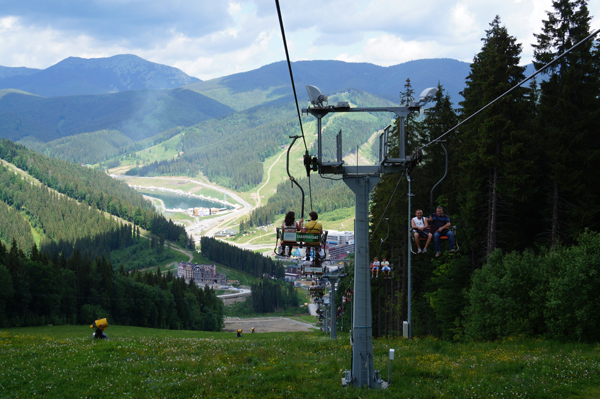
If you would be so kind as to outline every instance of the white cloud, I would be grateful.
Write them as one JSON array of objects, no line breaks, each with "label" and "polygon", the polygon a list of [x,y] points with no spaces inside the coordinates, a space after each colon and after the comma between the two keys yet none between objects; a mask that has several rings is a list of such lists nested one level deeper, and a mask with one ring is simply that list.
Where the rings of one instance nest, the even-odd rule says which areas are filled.
[{"label": "white cloud", "polygon": [[464,3],[458,3],[453,7],[451,14],[451,29],[454,37],[458,37],[463,39],[467,37],[471,38],[476,36],[478,33],[478,25],[474,15]]},{"label": "white cloud", "polygon": [[[41,0],[24,0],[7,3],[0,11],[0,65],[46,68],[69,56],[92,58],[125,53],[136,54],[151,61],[178,67],[190,75],[205,79],[250,70],[285,58],[275,6],[272,0],[176,0],[166,3],[162,0],[115,0],[100,2],[82,2],[78,0],[62,0],[58,3]],[[498,14],[510,33],[523,45],[522,62],[529,62],[533,53],[530,44],[536,41],[533,34],[541,32],[542,20],[552,5],[552,0],[431,0],[415,4],[385,0],[331,0],[309,6],[305,3],[296,1],[280,1],[291,60],[314,59],[332,59],[390,65],[420,58],[448,57],[470,62],[481,47],[481,40],[494,17]],[[600,28],[600,0],[592,0],[589,4],[593,27]],[[88,28],[102,18],[104,29]]]},{"label": "white cloud", "polygon": [[417,59],[430,58],[441,58],[446,57],[448,53],[451,53],[452,48],[432,41],[406,41],[394,35],[384,34],[367,40],[360,54],[356,54],[352,55],[347,53],[340,54],[334,59],[349,62],[367,62],[379,65],[386,66],[394,65]]}]

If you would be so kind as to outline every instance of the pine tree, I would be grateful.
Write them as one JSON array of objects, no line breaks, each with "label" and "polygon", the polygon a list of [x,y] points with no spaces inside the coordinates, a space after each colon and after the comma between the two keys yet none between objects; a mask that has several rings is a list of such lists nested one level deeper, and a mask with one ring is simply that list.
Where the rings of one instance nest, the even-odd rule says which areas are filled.
[{"label": "pine tree", "polygon": [[[600,221],[600,186],[588,183],[597,180],[600,176],[596,161],[600,155],[600,141],[597,136],[600,129],[600,71],[599,50],[589,41],[580,46],[549,68],[549,78],[541,83],[541,92],[537,122],[541,136],[539,142],[543,149],[544,169],[548,172],[543,186],[550,202],[544,211],[550,229],[550,243],[554,246],[562,239],[571,239],[586,226],[597,226]],[[534,45],[535,65],[538,69],[590,34],[590,18],[585,0],[554,0],[553,10],[547,13],[548,18],[543,21],[542,33],[536,35],[537,41]]]}]

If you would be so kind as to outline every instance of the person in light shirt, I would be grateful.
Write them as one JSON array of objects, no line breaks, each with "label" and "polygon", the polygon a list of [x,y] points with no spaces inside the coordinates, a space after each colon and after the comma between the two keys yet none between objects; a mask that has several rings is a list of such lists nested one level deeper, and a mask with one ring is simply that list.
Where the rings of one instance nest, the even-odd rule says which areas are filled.
[{"label": "person in light shirt", "polygon": [[377,257],[375,257],[373,262],[371,265],[371,278],[373,278],[373,274],[375,273],[375,278],[378,278],[379,269],[381,264],[379,262]]},{"label": "person in light shirt", "polygon": [[[418,253],[427,253],[427,248],[431,241],[433,237],[432,233],[430,232],[427,219],[423,217],[423,210],[418,209],[415,214],[416,215],[411,221],[411,226],[413,231],[416,244],[418,249]],[[424,249],[422,250],[420,246],[420,237],[427,239]]]},{"label": "person in light shirt", "polygon": [[381,262],[381,269],[384,276],[387,271],[387,277],[388,279],[391,275],[391,269],[388,262],[384,256],[383,259]]}]

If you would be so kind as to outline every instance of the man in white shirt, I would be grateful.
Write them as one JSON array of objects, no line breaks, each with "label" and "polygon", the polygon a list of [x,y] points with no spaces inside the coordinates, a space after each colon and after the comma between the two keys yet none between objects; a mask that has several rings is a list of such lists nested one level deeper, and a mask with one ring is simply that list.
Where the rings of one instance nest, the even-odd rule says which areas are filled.
[{"label": "man in white shirt", "polygon": [[[416,212],[416,217],[412,218],[411,222],[411,226],[413,230],[415,241],[418,249],[418,253],[427,253],[427,248],[433,238],[433,234],[429,230],[427,219],[423,217],[423,211],[419,209]],[[420,246],[420,237],[427,239],[424,249],[422,250]]]}]

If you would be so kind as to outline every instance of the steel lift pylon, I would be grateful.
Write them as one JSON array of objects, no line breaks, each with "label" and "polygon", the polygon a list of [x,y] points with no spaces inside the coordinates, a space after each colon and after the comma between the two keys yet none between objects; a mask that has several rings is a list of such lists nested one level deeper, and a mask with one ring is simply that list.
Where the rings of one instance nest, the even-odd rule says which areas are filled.
[{"label": "steel lift pylon", "polygon": [[[355,259],[354,280],[352,341],[352,361],[351,370],[346,372],[345,383],[360,387],[380,389],[384,383],[374,369],[373,362],[372,327],[369,243],[369,194],[378,182],[382,173],[402,173],[411,159],[405,155],[405,145],[404,120],[410,113],[419,111],[437,92],[437,88],[430,88],[422,91],[419,102],[414,102],[406,107],[372,107],[350,108],[345,101],[334,105],[323,105],[328,100],[316,87],[307,85],[307,90],[312,106],[302,109],[303,113],[313,115],[317,120],[317,156],[305,161],[305,165],[321,174],[330,174],[341,175],[344,182],[355,194]],[[341,130],[336,137],[337,153],[337,162],[323,162],[322,139],[322,118],[331,113],[351,113],[354,112],[390,112],[400,118],[399,158],[388,158],[388,142],[391,126],[387,127],[379,137],[379,163],[374,165],[345,165],[342,159],[342,139]]]}]

